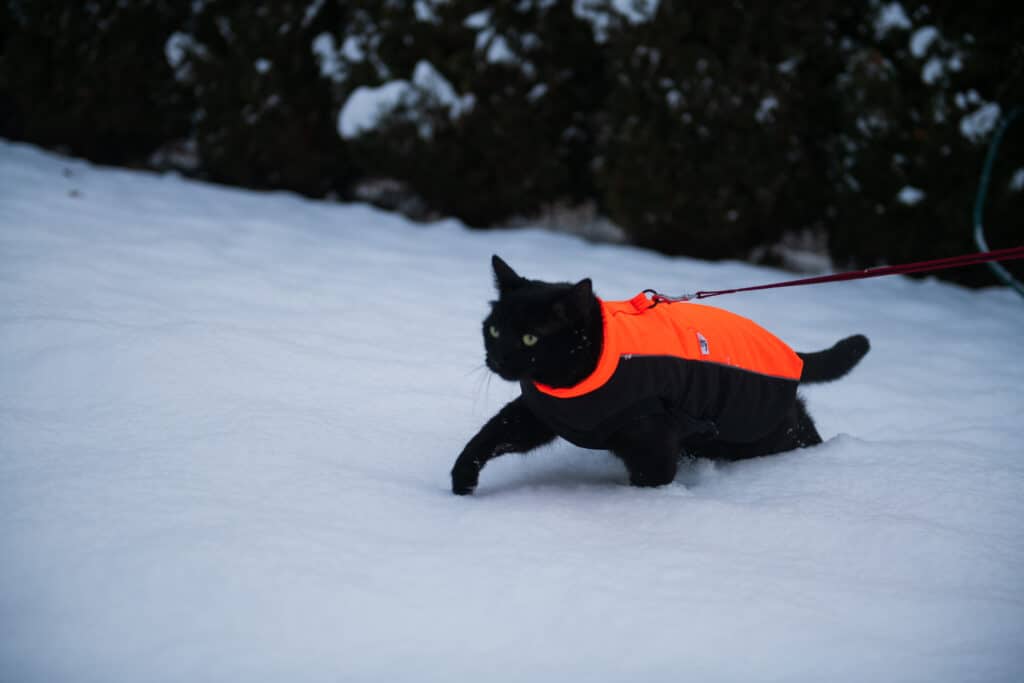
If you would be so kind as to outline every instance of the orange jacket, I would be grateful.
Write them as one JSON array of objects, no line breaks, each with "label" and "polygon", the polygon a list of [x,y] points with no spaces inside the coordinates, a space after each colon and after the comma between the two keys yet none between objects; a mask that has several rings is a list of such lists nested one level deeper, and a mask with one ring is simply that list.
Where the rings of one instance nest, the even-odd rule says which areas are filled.
[{"label": "orange jacket", "polygon": [[531,410],[563,437],[583,447],[604,448],[609,437],[632,419],[661,412],[680,422],[688,433],[715,436],[726,442],[747,443],[761,438],[779,424],[792,403],[802,371],[803,361],[789,346],[752,321],[722,309],[690,303],[661,303],[655,306],[642,294],[628,301],[600,302],[604,334],[601,354],[595,370],[575,387],[555,388],[531,382],[522,382],[523,396]]}]

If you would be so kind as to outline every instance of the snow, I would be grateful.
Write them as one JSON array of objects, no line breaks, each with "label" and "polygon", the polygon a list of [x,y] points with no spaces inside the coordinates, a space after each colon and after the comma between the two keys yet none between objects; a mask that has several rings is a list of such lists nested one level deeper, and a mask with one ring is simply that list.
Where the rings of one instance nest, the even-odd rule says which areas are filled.
[{"label": "snow", "polygon": [[168,64],[173,69],[178,69],[184,61],[188,51],[195,43],[194,38],[188,34],[180,32],[175,32],[170,35],[165,43],[165,57]]},{"label": "snow", "polygon": [[959,92],[955,95],[954,100],[957,106],[961,109],[965,109],[970,106],[982,104],[982,100],[979,93],[975,89],[971,89],[964,92]]},{"label": "snow", "polygon": [[448,0],[437,0],[433,1],[427,0],[415,0],[414,5],[414,12],[418,21],[434,24],[440,23],[440,19],[437,14],[436,10],[438,5],[445,4]]},{"label": "snow", "polygon": [[921,71],[921,77],[923,82],[928,85],[933,85],[939,81],[947,72],[958,72],[962,70],[963,66],[962,57],[955,53],[946,58],[935,56],[930,57],[924,64]]},{"label": "snow", "polygon": [[[933,85],[937,83],[949,72],[959,72],[963,69],[962,56],[955,52],[945,57],[933,55],[926,60],[921,68],[921,80],[927,85]],[[916,29],[911,35],[909,41],[910,52],[915,58],[924,59],[932,47],[937,41],[941,42],[941,34],[935,26],[928,25]]]},{"label": "snow", "polygon": [[308,27],[319,14],[326,0],[314,0],[306,7],[301,24],[304,27]]},{"label": "snow", "polygon": [[921,74],[922,82],[929,85],[933,85],[939,81],[946,72],[945,60],[937,57],[933,57],[928,59],[922,67]]},{"label": "snow", "polygon": [[894,30],[909,30],[912,26],[909,17],[900,2],[892,2],[881,7],[878,12],[875,22],[875,33],[878,38],[883,38],[885,35]]},{"label": "snow", "polygon": [[375,128],[378,124],[381,117],[398,106],[407,95],[410,89],[409,81],[396,80],[375,87],[363,86],[356,88],[349,97],[339,113],[338,120],[338,132],[343,139],[351,139]]},{"label": "snow", "polygon": [[648,286],[671,292],[773,282],[790,275],[734,262],[706,263],[535,230],[472,232],[452,220],[419,226],[375,209],[223,188],[155,174],[108,169],[0,141],[0,615],[0,680],[22,683],[148,681],[831,681],[1024,681],[1019,635],[1024,627],[1024,422],[1023,301],[1005,287],[973,291],[927,279],[888,278],[730,296],[710,301],[760,321],[799,349],[818,349],[854,331],[869,335],[874,349],[848,378],[804,391],[826,443],[805,451],[722,466],[700,461],[684,465],[675,484],[651,491],[629,488],[623,467],[610,456],[559,442],[527,457],[507,456],[490,463],[473,498],[451,496],[447,471],[465,442],[516,390],[483,371],[479,324],[493,295],[488,257],[496,251],[530,277],[567,280],[590,276],[603,297],[625,298]]},{"label": "snow", "polygon": [[191,68],[186,58],[190,52],[202,56],[206,53],[205,48],[195,40],[194,36],[181,32],[173,32],[164,43],[164,52],[166,61],[173,71],[178,82],[186,82],[191,74]]},{"label": "snow", "polygon": [[536,83],[527,94],[527,99],[531,102],[535,102],[544,97],[548,92],[548,86],[544,83]]},{"label": "snow", "polygon": [[1009,186],[1010,190],[1015,192],[1024,190],[1024,167],[1018,169],[1012,174]]},{"label": "snow", "polygon": [[923,58],[927,52],[932,43],[940,37],[938,29],[933,26],[925,26],[916,30],[911,36],[909,45],[912,55],[917,58]]},{"label": "snow", "polygon": [[774,112],[778,110],[779,101],[775,96],[770,95],[762,99],[755,114],[756,121],[762,124],[768,123],[774,120]]},{"label": "snow", "polygon": [[336,47],[335,39],[330,32],[322,32],[315,37],[311,43],[311,49],[318,61],[321,76],[339,84],[344,82],[347,76],[347,70],[342,57],[349,62],[354,63],[363,61],[367,57],[356,36],[352,35],[346,37],[340,49]]},{"label": "snow", "polygon": [[[631,24],[639,24],[652,20],[657,12],[661,0],[613,0],[609,3],[604,0],[573,0],[573,10],[576,16],[590,23],[596,40],[602,42],[606,41],[613,13],[623,18]],[[611,12],[604,8],[607,3],[611,7]]]},{"label": "snow", "polygon": [[[353,91],[339,113],[338,122],[338,133],[343,139],[351,139],[376,128],[383,116],[392,111],[401,104],[418,96],[426,96],[448,109],[449,116],[454,119],[471,110],[475,103],[475,97],[471,94],[460,96],[448,80],[427,61],[422,59],[415,66],[411,82],[403,79],[393,80],[376,87],[362,86]],[[419,128],[421,136],[430,137],[431,131],[428,122],[420,122]]]},{"label": "snow", "polygon": [[452,117],[455,118],[472,109],[474,102],[473,94],[462,96],[458,95],[451,83],[429,62],[421,59],[416,65],[413,75],[413,83],[422,91],[428,94],[441,104],[449,108]]},{"label": "snow", "polygon": [[346,74],[345,68],[339,57],[334,38],[329,32],[322,32],[315,37],[311,43],[311,50],[317,59],[321,76],[337,83],[343,82]]},{"label": "snow", "polygon": [[[654,17],[660,4],[660,0],[612,0],[611,4],[617,12],[626,17],[628,21],[635,24],[648,21]],[[575,0],[577,7],[579,7],[587,4],[587,0]]]},{"label": "snow", "polygon": [[[466,17],[463,22],[464,26],[476,31],[475,46],[476,51],[482,53],[486,62],[492,64],[503,64],[517,66],[530,78],[534,75],[535,67],[521,58],[512,48],[505,36],[498,34],[495,28],[490,25],[492,18],[492,10],[486,9],[475,12]],[[539,38],[534,34],[525,34],[522,38],[523,47],[527,49],[536,48],[539,44]]]},{"label": "snow", "polygon": [[365,51],[361,45],[358,37],[354,35],[350,35],[344,40],[340,49],[340,53],[350,62],[360,62],[366,60],[366,55]]},{"label": "snow", "polygon": [[904,205],[913,206],[919,204],[925,199],[926,195],[921,189],[908,185],[901,189],[897,196],[898,201]]},{"label": "snow", "polygon": [[803,59],[799,56],[795,56],[781,62],[776,67],[779,72],[785,75],[791,75],[795,73]]},{"label": "snow", "polygon": [[481,30],[488,26],[491,20],[492,11],[488,9],[481,10],[467,16],[463,23],[465,27],[477,30]]},{"label": "snow", "polygon": [[1001,109],[998,103],[985,103],[973,112],[962,117],[960,123],[961,134],[969,140],[975,143],[981,143],[995,129],[1001,116]]},{"label": "snow", "polygon": [[486,59],[488,63],[497,64],[516,64],[521,61],[515,53],[511,49],[506,39],[500,35],[495,35],[489,39],[486,55]]}]

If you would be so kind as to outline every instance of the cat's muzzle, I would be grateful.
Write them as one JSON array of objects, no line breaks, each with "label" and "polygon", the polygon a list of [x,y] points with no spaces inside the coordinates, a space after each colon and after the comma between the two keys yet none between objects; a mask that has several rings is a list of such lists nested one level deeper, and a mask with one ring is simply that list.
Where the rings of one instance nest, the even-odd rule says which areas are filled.
[{"label": "cat's muzzle", "polygon": [[486,360],[486,364],[489,369],[506,381],[519,381],[524,378],[523,373],[517,372],[513,369],[508,367],[498,360],[488,356]]}]

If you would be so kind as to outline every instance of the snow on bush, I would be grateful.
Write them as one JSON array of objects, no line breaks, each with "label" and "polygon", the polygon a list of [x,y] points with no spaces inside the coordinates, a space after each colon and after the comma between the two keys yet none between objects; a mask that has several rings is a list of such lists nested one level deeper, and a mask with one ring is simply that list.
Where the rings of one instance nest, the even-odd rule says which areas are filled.
[{"label": "snow on bush", "polygon": [[[384,117],[392,113],[401,105],[413,105],[418,98],[428,98],[429,102],[439,104],[448,109],[451,118],[457,118],[472,108],[475,98],[471,95],[459,96],[450,82],[427,61],[421,60],[415,67],[411,81],[401,79],[388,82],[376,87],[364,86],[354,89],[338,115],[338,131],[342,138],[351,139],[376,128]],[[430,137],[431,129],[425,119],[418,122],[421,135],[426,138]]]}]

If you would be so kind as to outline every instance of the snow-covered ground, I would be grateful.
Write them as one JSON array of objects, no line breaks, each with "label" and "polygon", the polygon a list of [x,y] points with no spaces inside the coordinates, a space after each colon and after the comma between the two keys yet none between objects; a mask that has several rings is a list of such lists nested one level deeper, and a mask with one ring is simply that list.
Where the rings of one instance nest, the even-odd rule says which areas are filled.
[{"label": "snow-covered ground", "polygon": [[787,277],[770,269],[672,258],[538,231],[471,232],[451,221],[423,226],[368,208],[226,189],[165,176],[101,168],[0,141],[0,676],[3,683],[147,681],[1024,681],[1024,301],[1006,289],[971,291],[930,280],[892,278],[733,296],[711,300],[762,323],[799,349],[816,350],[854,331],[869,334],[874,350],[847,379],[804,391],[827,443],[810,450],[725,466],[692,462],[673,485],[652,491],[629,488],[622,466],[610,456],[558,443],[528,457],[508,456],[490,463],[473,498],[450,495],[448,471],[463,443],[515,390],[483,370],[479,323],[492,296],[488,256],[496,251],[527,276],[555,279],[593,277],[600,296],[623,299],[648,286],[671,292],[762,283]]}]

